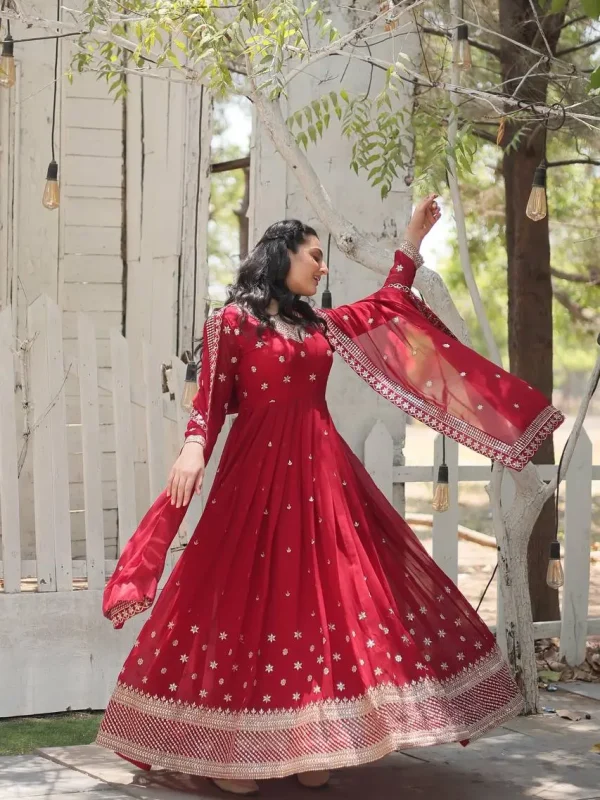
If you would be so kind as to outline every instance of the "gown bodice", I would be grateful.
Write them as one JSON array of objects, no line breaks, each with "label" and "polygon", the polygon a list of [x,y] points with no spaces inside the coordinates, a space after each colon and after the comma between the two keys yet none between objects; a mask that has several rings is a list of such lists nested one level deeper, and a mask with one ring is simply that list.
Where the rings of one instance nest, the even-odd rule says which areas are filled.
[{"label": "gown bodice", "polygon": [[[225,325],[221,334],[225,337],[238,337],[237,355],[232,356],[237,368],[234,380],[234,391],[237,410],[242,413],[266,406],[292,403],[312,407],[324,405],[327,382],[333,359],[333,352],[325,336],[318,330],[306,333],[302,342],[286,334],[285,326],[277,326],[276,330],[267,329],[260,336],[257,331],[259,322],[249,316],[241,328]],[[221,373],[217,373],[217,381],[221,379]]]}]

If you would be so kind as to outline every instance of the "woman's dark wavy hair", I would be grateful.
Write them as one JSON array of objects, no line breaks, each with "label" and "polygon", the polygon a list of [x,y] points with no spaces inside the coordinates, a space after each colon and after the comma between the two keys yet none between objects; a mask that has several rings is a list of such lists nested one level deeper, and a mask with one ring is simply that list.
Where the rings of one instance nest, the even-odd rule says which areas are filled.
[{"label": "woman's dark wavy hair", "polygon": [[278,301],[280,318],[305,329],[318,327],[325,328],[326,322],[317,315],[311,303],[292,293],[286,285],[286,279],[291,265],[290,252],[296,253],[301,245],[311,236],[317,237],[316,231],[311,227],[297,220],[285,220],[273,224],[265,232],[250,254],[246,257],[240,266],[236,281],[229,287],[226,305],[234,303],[240,307],[243,313],[249,313],[259,320],[262,329],[273,326],[273,319],[266,311],[272,299]]}]

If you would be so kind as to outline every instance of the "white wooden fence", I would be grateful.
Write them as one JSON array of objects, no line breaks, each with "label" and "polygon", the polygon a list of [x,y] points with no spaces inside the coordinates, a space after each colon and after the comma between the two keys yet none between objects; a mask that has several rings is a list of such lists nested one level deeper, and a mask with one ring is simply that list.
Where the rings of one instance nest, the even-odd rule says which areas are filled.
[{"label": "white wooden fence", "polygon": [[[163,393],[162,366],[148,345],[142,345],[141,383],[130,380],[137,367],[130,358],[130,343],[115,330],[109,336],[110,370],[98,369],[97,340],[92,321],[83,312],[77,315],[77,347],[68,357],[63,352],[62,311],[48,298],[42,295],[28,309],[28,341],[21,344],[19,360],[10,306],[0,312],[0,523],[1,527],[0,666],[4,689],[0,696],[0,717],[104,706],[120,666],[144,620],[132,620],[124,631],[114,632],[100,614],[102,590],[115,565],[114,551],[106,558],[103,500],[103,474],[106,466],[101,419],[108,396],[112,403],[119,553],[123,549],[146,508],[139,506],[140,481],[133,468],[137,449],[134,420],[142,413],[145,423],[141,427],[147,471],[147,495],[153,499],[163,489],[167,468],[179,450],[188,415],[179,407],[186,367],[176,357],[171,358],[168,393]],[[588,619],[591,481],[600,479],[600,467],[592,465],[591,444],[585,433],[580,441],[566,480],[566,584],[563,593],[563,621],[536,624],[539,637],[560,636],[563,653],[572,664],[583,661],[586,635],[600,633],[600,619]],[[458,448],[453,441],[447,441],[447,460],[450,472],[450,510],[433,519],[433,556],[455,582],[458,574],[458,482],[489,480],[488,467],[458,466]],[[393,467],[393,443],[383,423],[377,422],[365,444],[365,464],[384,493],[392,499],[394,484],[433,481],[441,455],[441,441],[436,441],[434,466]],[[22,557],[19,470],[31,460],[35,530],[35,559]],[[75,509],[69,492],[74,470],[68,446],[69,429],[79,427],[83,501]],[[67,422],[65,386],[76,377],[80,407],[79,423]],[[73,558],[72,520],[84,518],[85,542],[83,557]],[[192,529],[201,511],[202,499],[197,497],[186,518],[187,531]],[[184,527],[175,543],[166,572],[188,537]],[[541,467],[543,477],[549,478],[556,467]],[[219,447],[210,466],[214,475]],[[21,384],[21,405],[14,391]]]},{"label": "white wooden fence", "polygon": [[[549,638],[560,637],[561,652],[570,664],[579,665],[585,658],[587,637],[600,634],[600,618],[589,618],[590,563],[592,500],[592,480],[600,480],[600,465],[592,465],[592,442],[584,428],[580,437],[565,480],[560,486],[565,502],[564,533],[565,537],[563,549],[565,574],[565,583],[562,595],[561,620],[534,623],[536,638]],[[459,515],[458,488],[460,482],[490,482],[490,466],[458,466],[458,443],[446,439],[446,462],[449,468],[450,508],[444,513],[433,513],[432,547],[434,559],[455,583],[458,578],[458,535]],[[433,466],[393,466],[392,439],[382,422],[377,422],[365,442],[365,467],[388,498],[392,497],[394,485],[415,482],[434,482],[442,456],[442,436],[436,436]],[[515,486],[507,472],[503,484],[503,501],[509,504]],[[550,480],[556,473],[556,465],[543,465],[538,467],[544,480]],[[497,616],[498,620],[502,620],[502,610],[499,606]]]},{"label": "white wooden fence", "polygon": [[[131,362],[128,341],[116,330],[109,336],[110,370],[98,369],[97,347],[107,342],[97,340],[92,320],[82,312],[77,315],[77,349],[67,357],[63,352],[62,312],[50,298],[41,295],[28,309],[28,339],[17,348],[10,306],[0,312],[0,588],[0,673],[4,690],[0,696],[0,717],[56,711],[71,708],[104,707],[120,666],[138,631],[141,620],[133,620],[126,631],[114,632],[101,615],[101,597],[105,582],[116,566],[113,549],[106,559],[102,472],[115,460],[119,553],[132,535],[144,510],[135,505],[140,483],[133,464],[139,461],[139,444],[134,441],[134,418],[144,414],[143,444],[149,483],[143,496],[156,497],[165,486],[166,465],[174,459],[181,445],[188,415],[179,406],[186,366],[174,356],[169,366],[169,393],[163,394],[163,366],[147,344],[143,344],[143,383],[132,384],[130,377],[137,366]],[[31,486],[18,477],[22,467],[32,473],[35,532],[35,558],[22,558],[22,495],[31,496]],[[171,552],[180,550],[202,507],[196,498]],[[85,526],[84,557],[73,558],[73,529],[83,514]],[[67,423],[66,402],[73,402],[72,380],[77,379],[80,414],[78,423]],[[105,416],[107,395],[112,398],[111,425],[101,424],[101,414]],[[73,502],[69,490],[82,487],[83,498]],[[106,427],[112,432],[114,422],[114,444],[106,444]],[[167,575],[175,558],[167,560]],[[72,396],[65,396],[68,381]],[[15,386],[21,386],[19,398]]]}]

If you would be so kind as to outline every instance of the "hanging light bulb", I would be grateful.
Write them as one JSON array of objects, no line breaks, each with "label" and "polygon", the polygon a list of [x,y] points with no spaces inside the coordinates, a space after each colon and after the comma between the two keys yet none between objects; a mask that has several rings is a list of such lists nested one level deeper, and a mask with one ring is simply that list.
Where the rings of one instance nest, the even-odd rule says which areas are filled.
[{"label": "hanging light bulb", "polygon": [[10,33],[8,33],[2,44],[2,51],[0,59],[0,86],[6,88],[10,88],[14,86],[16,81],[16,72],[14,54],[14,40]]},{"label": "hanging light bulb", "polygon": [[53,210],[58,208],[60,204],[60,192],[58,178],[58,163],[53,159],[48,166],[46,183],[45,186],[42,201],[43,206],[49,210]]},{"label": "hanging light bulb", "polygon": [[322,294],[321,303],[321,307],[325,309],[332,309],[332,296],[329,285],[330,275],[329,271],[330,259],[331,237],[330,233],[328,239],[327,256],[327,268],[328,270],[326,278],[326,287]]},{"label": "hanging light bulb", "polygon": [[393,0],[380,0],[380,14],[386,13],[384,29],[387,33],[397,28],[398,24],[396,16],[396,9]]},{"label": "hanging light bulb", "polygon": [[435,511],[439,513],[447,511],[449,507],[449,470],[446,462],[445,443],[446,439],[444,435],[442,439],[442,462],[438,469],[437,481],[432,504]]},{"label": "hanging light bulb", "polygon": [[532,187],[526,209],[526,216],[533,221],[540,221],[547,216],[546,176],[547,165],[544,158],[536,170],[535,170]]},{"label": "hanging light bulb", "polygon": [[184,410],[191,413],[193,406],[193,401],[198,391],[197,376],[197,364],[194,362],[189,362],[187,365],[184,388],[181,400],[181,405]]},{"label": "hanging light bulb", "polygon": [[471,49],[469,39],[469,32],[467,24],[460,24],[457,28],[457,35],[455,44],[454,61],[455,66],[463,70],[467,70],[471,69],[472,65]]},{"label": "hanging light bulb", "polygon": [[432,504],[435,511],[439,513],[447,511],[449,507],[449,473],[448,466],[444,464],[439,466],[437,480]]},{"label": "hanging light bulb", "polygon": [[548,566],[546,582],[549,587],[556,589],[558,589],[564,585],[564,573],[561,561],[561,549],[559,541],[552,541],[550,548],[550,558]]}]

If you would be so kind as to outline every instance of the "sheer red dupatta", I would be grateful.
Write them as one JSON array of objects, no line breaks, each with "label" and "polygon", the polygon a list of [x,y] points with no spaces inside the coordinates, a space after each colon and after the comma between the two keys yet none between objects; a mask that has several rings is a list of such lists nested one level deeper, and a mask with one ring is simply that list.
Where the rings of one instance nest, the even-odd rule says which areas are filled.
[{"label": "sheer red dupatta", "polygon": [[475,451],[518,471],[527,464],[541,444],[564,420],[562,413],[549,404],[545,396],[522,380],[505,371],[459,342],[437,317],[411,290],[416,268],[411,258],[399,250],[390,274],[383,288],[364,300],[335,309],[320,312],[327,320],[329,342],[351,368],[377,392],[411,416]]}]

